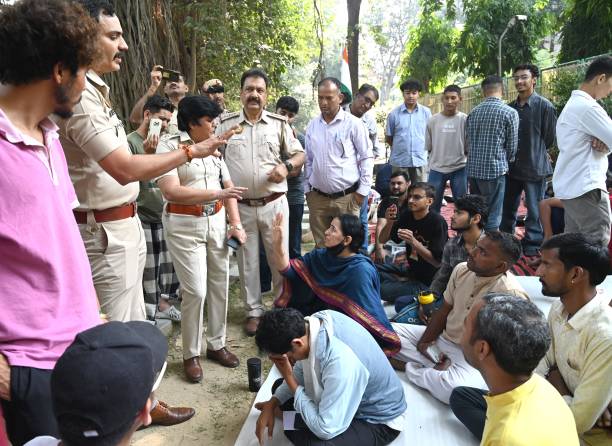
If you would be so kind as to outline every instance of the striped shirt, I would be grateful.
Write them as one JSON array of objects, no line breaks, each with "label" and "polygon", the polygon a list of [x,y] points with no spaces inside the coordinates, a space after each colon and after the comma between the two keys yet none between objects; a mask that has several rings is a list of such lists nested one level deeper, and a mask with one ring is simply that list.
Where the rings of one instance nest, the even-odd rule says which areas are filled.
[{"label": "striped shirt", "polygon": [[466,169],[468,177],[483,180],[491,180],[499,177],[507,173],[509,168],[509,163],[513,162],[517,152],[518,138],[519,117],[516,110],[503,103],[502,99],[495,97],[487,97],[484,101],[474,108],[467,118],[466,127],[468,150],[468,155]]}]

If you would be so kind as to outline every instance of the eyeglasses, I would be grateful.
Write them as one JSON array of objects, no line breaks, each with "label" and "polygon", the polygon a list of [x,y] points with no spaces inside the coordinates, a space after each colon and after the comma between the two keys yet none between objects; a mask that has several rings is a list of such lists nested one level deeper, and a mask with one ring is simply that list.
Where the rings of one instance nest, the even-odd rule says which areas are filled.
[{"label": "eyeglasses", "polygon": [[524,74],[526,75],[517,76],[513,76],[513,80],[515,81],[522,80],[528,80],[530,79],[530,75]]}]

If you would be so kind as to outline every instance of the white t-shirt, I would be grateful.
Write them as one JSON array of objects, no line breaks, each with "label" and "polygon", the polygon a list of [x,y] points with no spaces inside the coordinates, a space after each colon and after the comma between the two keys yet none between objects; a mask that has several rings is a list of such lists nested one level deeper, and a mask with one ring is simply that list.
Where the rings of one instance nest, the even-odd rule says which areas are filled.
[{"label": "white t-shirt", "polygon": [[24,446],[56,446],[60,444],[60,440],[50,436],[40,436],[35,438],[24,444]]},{"label": "white t-shirt", "polygon": [[[561,199],[574,199],[594,189],[607,190],[605,181],[608,164],[608,156],[612,150],[612,121],[603,108],[587,93],[581,90],[574,90],[570,98],[558,119],[556,129],[556,136],[559,152],[553,176],[553,185],[555,196]],[[608,153],[603,153],[595,150],[590,146],[594,136],[608,146]]]}]

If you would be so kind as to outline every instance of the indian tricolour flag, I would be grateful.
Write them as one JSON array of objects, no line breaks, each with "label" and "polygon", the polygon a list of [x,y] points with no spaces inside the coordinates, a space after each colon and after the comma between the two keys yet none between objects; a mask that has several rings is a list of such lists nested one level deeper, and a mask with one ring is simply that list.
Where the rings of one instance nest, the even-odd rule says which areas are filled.
[{"label": "indian tricolour flag", "polygon": [[348,93],[349,97],[349,102],[352,100],[351,87],[348,52],[346,46],[344,46],[342,52],[341,65],[340,76],[340,80],[343,86],[343,93]]}]

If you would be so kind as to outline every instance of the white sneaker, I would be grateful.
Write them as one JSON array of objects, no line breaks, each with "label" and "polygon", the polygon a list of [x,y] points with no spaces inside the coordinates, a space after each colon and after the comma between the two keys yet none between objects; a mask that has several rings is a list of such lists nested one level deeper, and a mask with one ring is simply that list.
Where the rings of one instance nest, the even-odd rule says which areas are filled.
[{"label": "white sneaker", "polygon": [[170,306],[170,307],[163,311],[159,310],[156,312],[155,317],[157,319],[168,319],[175,322],[180,322],[182,317],[182,315],[180,311],[173,306]]}]

